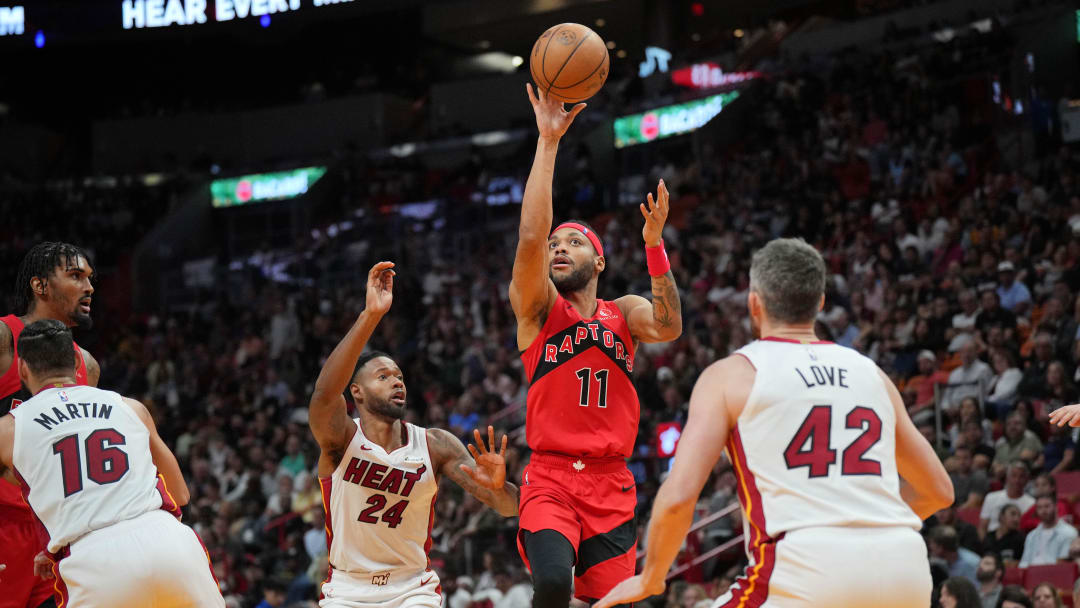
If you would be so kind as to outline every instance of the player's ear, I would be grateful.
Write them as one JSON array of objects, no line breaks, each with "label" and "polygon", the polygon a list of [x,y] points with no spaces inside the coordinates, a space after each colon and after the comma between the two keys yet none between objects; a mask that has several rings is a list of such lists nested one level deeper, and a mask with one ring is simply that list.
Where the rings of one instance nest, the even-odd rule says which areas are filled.
[{"label": "player's ear", "polygon": [[349,392],[353,399],[355,403],[359,405],[359,404],[363,403],[363,392],[357,383],[353,382],[349,386]]},{"label": "player's ear", "polygon": [[822,295],[819,302],[818,311],[820,312],[823,310],[825,301],[825,296],[823,293]]},{"label": "player's ear", "polygon": [[18,374],[19,378],[23,385],[29,386],[30,382],[30,370],[28,365],[24,359],[20,358],[18,360]]},{"label": "player's ear", "polygon": [[31,279],[31,287],[33,292],[38,295],[44,295],[45,289],[45,280],[39,277],[35,277]]},{"label": "player's ear", "polygon": [[598,256],[596,259],[596,268],[598,273],[604,271],[606,267],[606,258],[602,256]]}]

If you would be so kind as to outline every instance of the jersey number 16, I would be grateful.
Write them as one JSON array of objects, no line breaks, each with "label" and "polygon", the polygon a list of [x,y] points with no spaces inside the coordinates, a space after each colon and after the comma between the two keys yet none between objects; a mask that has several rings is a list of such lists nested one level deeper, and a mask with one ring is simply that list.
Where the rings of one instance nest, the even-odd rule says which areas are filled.
[{"label": "jersey number 16", "polygon": [[[129,468],[128,455],[116,445],[126,445],[126,438],[120,433],[112,428],[95,430],[84,441],[86,458],[85,469],[86,477],[100,485],[115,483],[125,475]],[[83,475],[78,434],[71,434],[53,443],[53,453],[60,455],[65,498],[83,490]]]}]

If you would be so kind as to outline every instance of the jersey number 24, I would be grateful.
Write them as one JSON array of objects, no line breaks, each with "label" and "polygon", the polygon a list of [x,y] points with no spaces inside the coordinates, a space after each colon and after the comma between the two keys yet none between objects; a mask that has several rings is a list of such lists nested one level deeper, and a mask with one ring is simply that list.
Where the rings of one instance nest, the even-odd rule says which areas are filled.
[{"label": "jersey number 24", "polygon": [[[788,469],[808,467],[810,478],[828,477],[830,466],[836,463],[836,450],[831,448],[832,405],[814,405],[783,453]],[[876,460],[864,458],[864,454],[880,440],[883,422],[873,409],[863,406],[855,406],[845,417],[845,429],[862,429],[863,433],[843,450],[841,475],[872,475],[881,476],[881,463]]]}]

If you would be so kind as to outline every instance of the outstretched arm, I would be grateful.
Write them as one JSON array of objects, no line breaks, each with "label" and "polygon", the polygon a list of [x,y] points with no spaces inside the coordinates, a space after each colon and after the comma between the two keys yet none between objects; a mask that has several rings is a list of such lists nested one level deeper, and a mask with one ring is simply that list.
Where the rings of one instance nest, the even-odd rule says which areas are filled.
[{"label": "outstretched arm", "polygon": [[549,277],[547,254],[547,244],[552,225],[552,185],[555,162],[559,141],[578,113],[585,108],[585,104],[576,104],[568,113],[561,102],[547,98],[543,92],[527,84],[527,93],[535,113],[539,134],[534,160],[524,191],[519,228],[519,237],[509,292],[511,304],[519,324],[518,337],[519,347],[525,349],[541,328],[545,317],[556,297],[556,290]]},{"label": "outstretched arm", "polygon": [[754,370],[747,360],[740,356],[732,356],[715,363],[705,370],[696,382],[691,398],[688,418],[678,446],[671,472],[659,490],[655,499],[648,527],[645,563],[641,574],[626,580],[616,586],[593,608],[603,608],[638,601],[664,592],[667,574],[691,526],[696,502],[713,468],[720,457],[727,442],[730,426],[729,413],[725,388],[737,377],[753,377]]},{"label": "outstretched arm", "polygon": [[189,501],[190,493],[175,456],[164,442],[158,433],[155,422],[144,404],[134,399],[124,397],[123,401],[132,409],[147,428],[150,435],[149,445],[154,465],[164,480],[168,493],[179,506],[185,506]]},{"label": "outstretched arm", "polygon": [[682,316],[680,295],[663,248],[662,233],[669,211],[669,193],[662,179],[658,186],[657,196],[655,201],[651,192],[647,196],[647,204],[641,204],[640,209],[645,219],[645,225],[642,231],[649,263],[649,270],[652,277],[652,302],[636,295],[623,296],[616,301],[628,322],[631,333],[635,340],[648,343],[673,341],[682,334]]},{"label": "outstretched arm", "polygon": [[903,404],[902,397],[889,377],[882,370],[877,371],[885,385],[896,414],[896,456],[898,473],[901,478],[901,497],[921,519],[925,520],[939,510],[953,503],[955,498],[953,485],[943,465],[928,442],[913,424]]},{"label": "outstretched arm", "polygon": [[500,450],[496,452],[493,426],[488,426],[489,450],[479,431],[474,429],[476,447],[469,445],[467,449],[453,434],[441,429],[427,429],[427,438],[434,466],[439,473],[448,477],[469,493],[505,517],[512,517],[518,515],[519,490],[514,484],[505,482],[505,463],[504,456],[508,438],[503,436]]},{"label": "outstretched arm", "polygon": [[309,404],[309,426],[321,449],[319,476],[329,475],[342,459],[345,450],[356,431],[356,424],[349,418],[343,394],[351,380],[356,362],[381,318],[388,311],[391,304],[394,272],[392,262],[378,262],[368,273],[366,306],[346,335],[329,355],[318,376]]}]

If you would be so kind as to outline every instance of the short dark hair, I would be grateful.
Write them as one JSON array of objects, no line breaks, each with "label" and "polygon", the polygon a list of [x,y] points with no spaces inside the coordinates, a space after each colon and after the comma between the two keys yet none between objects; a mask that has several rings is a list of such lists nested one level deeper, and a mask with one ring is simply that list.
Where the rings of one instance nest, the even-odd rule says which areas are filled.
[{"label": "short dark hair", "polygon": [[988,557],[994,560],[994,566],[996,571],[1004,571],[1004,565],[1001,557],[999,553],[995,551],[989,551],[984,553],[982,557],[984,558]]},{"label": "short dark hair", "polygon": [[1032,602],[1023,587],[1016,585],[1008,585],[1003,588],[999,597],[997,608],[1001,608],[1005,600],[1019,604],[1025,608],[1033,608]]},{"label": "short dark hair", "polygon": [[17,345],[18,358],[25,362],[35,375],[50,372],[69,371],[74,373],[76,362],[72,333],[68,327],[59,321],[52,319],[43,319],[27,325],[20,334]]},{"label": "short dark hair", "polygon": [[944,550],[950,552],[957,551],[958,547],[958,536],[956,530],[952,526],[940,525],[931,530],[930,535],[930,540],[936,543]]},{"label": "short dark hair", "polygon": [[71,264],[80,256],[87,260],[87,264],[92,264],[89,257],[81,248],[68,243],[45,241],[34,246],[26,253],[19,267],[14,292],[16,298],[15,309],[17,314],[27,314],[35,298],[31,283],[34,278],[39,278],[46,281],[55,269],[62,264]]},{"label": "short dark hair", "polygon": [[821,254],[802,239],[785,238],[773,240],[753,254],[750,272],[750,288],[762,298],[767,313],[770,318],[786,323],[803,323],[812,322],[818,313],[821,300],[825,292],[827,270]]},{"label": "short dark hair", "polygon": [[1057,496],[1055,491],[1051,492],[1038,497],[1037,500],[1042,499],[1047,499],[1052,501],[1056,505],[1057,500]]},{"label": "short dark hair", "polygon": [[945,581],[943,585],[953,597],[957,599],[957,606],[967,607],[969,606],[978,607],[982,605],[980,596],[973,582],[964,576],[952,576]]},{"label": "short dark hair", "polygon": [[361,355],[357,360],[352,377],[352,381],[356,382],[359,371],[371,360],[380,357],[386,357],[394,360],[390,355],[382,351],[376,350],[371,350],[361,354]]}]

